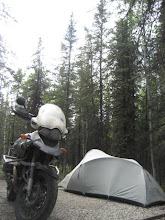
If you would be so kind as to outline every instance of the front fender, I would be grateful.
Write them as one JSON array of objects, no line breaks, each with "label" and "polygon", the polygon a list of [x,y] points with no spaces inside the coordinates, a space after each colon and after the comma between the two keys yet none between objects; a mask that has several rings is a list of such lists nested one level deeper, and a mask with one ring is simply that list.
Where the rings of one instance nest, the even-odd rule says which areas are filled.
[{"label": "front fender", "polygon": [[57,170],[50,167],[46,165],[42,165],[41,163],[37,163],[35,169],[36,170],[42,170],[52,177],[53,178],[57,180],[58,182],[59,177],[57,173]]}]

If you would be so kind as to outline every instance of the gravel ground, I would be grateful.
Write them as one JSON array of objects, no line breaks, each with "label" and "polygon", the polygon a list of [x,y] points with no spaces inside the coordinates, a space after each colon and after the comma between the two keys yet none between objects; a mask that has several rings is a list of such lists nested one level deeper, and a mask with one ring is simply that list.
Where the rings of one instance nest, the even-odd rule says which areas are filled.
[{"label": "gravel ground", "polygon": [[[144,208],[124,203],[117,202],[109,200],[82,196],[66,192],[62,189],[59,189],[58,199],[57,200],[56,205],[53,211],[48,220],[140,220],[145,219],[152,216],[158,215],[165,214],[165,205],[159,206],[154,206],[150,208]],[[16,220],[14,212],[14,202],[8,202],[6,198],[6,184],[4,180],[0,180],[0,220]],[[165,217],[161,218],[153,218],[155,219],[159,219],[163,220]]]}]

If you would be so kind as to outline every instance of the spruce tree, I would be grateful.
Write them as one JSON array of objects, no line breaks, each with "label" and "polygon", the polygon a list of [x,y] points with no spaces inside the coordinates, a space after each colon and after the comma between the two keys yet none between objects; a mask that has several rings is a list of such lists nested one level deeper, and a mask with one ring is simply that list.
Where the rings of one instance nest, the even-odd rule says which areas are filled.
[{"label": "spruce tree", "polygon": [[97,101],[98,97],[97,96],[97,84],[94,79],[95,79],[94,64],[94,40],[90,32],[86,29],[85,45],[79,49],[82,52],[77,56],[76,69],[76,80],[74,86],[76,89],[74,97],[75,105],[74,111],[75,115],[75,124],[74,131],[76,134],[76,139],[75,139],[77,147],[76,153],[77,157],[76,160],[79,161],[84,157],[85,153],[95,146],[95,148],[100,148],[99,140],[100,142],[99,133],[99,119],[98,115],[99,111],[99,105]]},{"label": "spruce tree", "polygon": [[112,98],[113,112],[112,118],[113,134],[113,152],[117,155],[123,157],[127,157],[127,158],[135,156],[135,104],[136,82],[135,83],[136,75],[135,63],[136,59],[136,50],[133,41],[131,38],[131,31],[129,27],[129,24],[127,20],[122,20],[117,23],[117,28],[115,36],[115,42],[113,48],[112,58],[113,62]]},{"label": "spruce tree", "polygon": [[35,115],[38,113],[39,107],[44,104],[44,97],[46,93],[48,93],[50,85],[50,80],[48,77],[46,68],[43,66],[42,57],[42,50],[43,52],[42,41],[40,37],[38,44],[36,53],[33,55],[34,59],[33,60],[33,64],[31,67],[31,68],[33,71],[29,76],[27,80],[24,84],[24,88],[23,95],[26,99],[28,102],[28,108],[31,113]]},{"label": "spruce tree", "polygon": [[[74,94],[73,86],[73,82],[75,77],[74,74],[74,45],[77,40],[76,35],[76,31],[74,18],[72,13],[71,17],[70,15],[70,20],[66,33],[63,43],[61,44],[62,60],[61,58],[62,63],[59,66],[58,71],[59,69],[58,75],[58,79],[57,84],[53,87],[55,87],[54,94],[55,92],[55,104],[59,105],[62,109],[65,115],[66,119],[66,123],[67,127],[71,127],[72,125],[72,120],[73,114],[71,110],[72,108],[73,110],[73,92]],[[65,176],[66,172],[66,167],[67,163],[71,163],[71,153],[75,153],[71,151],[71,145],[70,141],[71,135],[68,135],[67,140],[67,146],[64,147],[68,150],[67,157],[68,158],[64,157],[63,164],[63,176]]]},{"label": "spruce tree", "polygon": [[107,47],[106,43],[108,34],[108,29],[106,28],[106,24],[108,20],[109,14],[107,11],[107,7],[106,9],[107,4],[106,0],[100,0],[98,5],[97,6],[97,12],[95,13],[93,27],[94,25],[94,32],[93,37],[95,40],[95,62],[98,64],[96,68],[97,76],[99,80],[98,79],[98,84],[99,92],[98,90],[99,96],[99,116],[100,120],[99,127],[99,135],[100,139],[99,141],[100,149],[104,149],[104,144],[103,140],[104,134],[104,81],[106,77],[106,67],[107,63],[106,57]]}]

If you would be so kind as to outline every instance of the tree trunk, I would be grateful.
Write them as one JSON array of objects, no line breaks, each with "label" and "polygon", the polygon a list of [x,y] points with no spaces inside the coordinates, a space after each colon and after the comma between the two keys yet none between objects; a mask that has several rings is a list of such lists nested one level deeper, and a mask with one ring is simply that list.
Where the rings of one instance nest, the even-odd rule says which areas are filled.
[{"label": "tree trunk", "polygon": [[151,157],[151,161],[152,167],[153,176],[156,180],[156,169],[155,165],[154,148],[154,144],[153,127],[152,110],[152,101],[150,91],[150,86],[149,73],[147,72],[146,63],[147,65],[146,52],[146,44],[145,33],[144,36],[144,44],[145,42],[144,51],[144,64],[146,80],[147,99],[148,108],[149,118],[149,141]]}]

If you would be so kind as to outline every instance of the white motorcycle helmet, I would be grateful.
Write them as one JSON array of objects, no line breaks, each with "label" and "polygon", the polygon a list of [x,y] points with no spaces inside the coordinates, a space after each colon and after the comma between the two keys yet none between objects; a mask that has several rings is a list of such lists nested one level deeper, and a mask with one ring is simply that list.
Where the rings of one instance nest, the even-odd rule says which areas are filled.
[{"label": "white motorcycle helmet", "polygon": [[68,131],[66,128],[66,121],[65,116],[61,108],[54,104],[44,104],[39,110],[37,117],[33,117],[31,120],[31,125],[34,129],[38,129],[40,127],[51,129],[55,129],[56,128],[60,130],[62,136],[66,136],[64,135],[68,133]]}]

